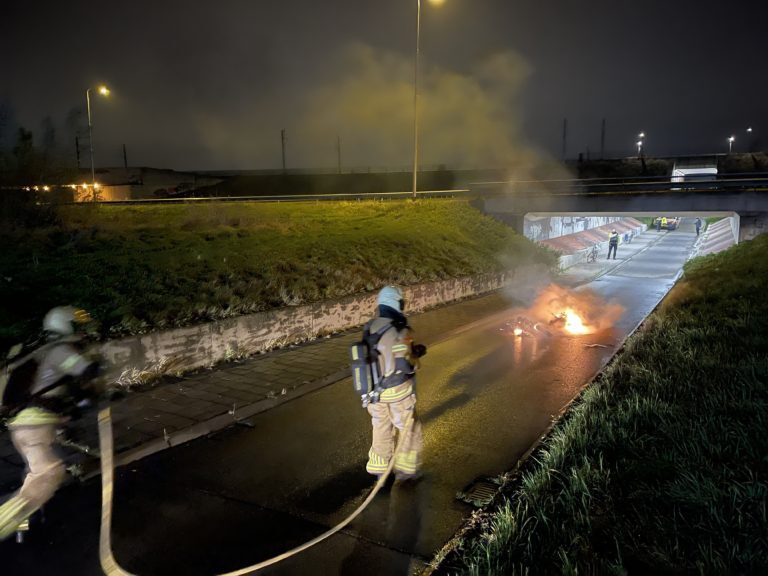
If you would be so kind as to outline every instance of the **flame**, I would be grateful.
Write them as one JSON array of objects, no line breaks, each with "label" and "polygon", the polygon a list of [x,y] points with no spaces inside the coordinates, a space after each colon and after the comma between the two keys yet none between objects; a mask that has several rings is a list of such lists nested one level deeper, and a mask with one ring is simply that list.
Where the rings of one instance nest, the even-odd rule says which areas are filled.
[{"label": "flame", "polygon": [[515,327],[513,331],[514,335],[517,336],[521,336],[523,332],[522,328],[518,327]]},{"label": "flame", "polygon": [[566,308],[562,313],[565,319],[564,329],[571,334],[589,334],[591,331],[584,323],[580,316],[571,308]]}]

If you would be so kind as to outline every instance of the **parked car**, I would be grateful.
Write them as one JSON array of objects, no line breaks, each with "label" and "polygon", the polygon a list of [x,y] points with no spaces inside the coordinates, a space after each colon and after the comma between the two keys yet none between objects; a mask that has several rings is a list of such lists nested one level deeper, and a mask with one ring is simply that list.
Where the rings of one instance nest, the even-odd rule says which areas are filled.
[{"label": "parked car", "polygon": [[662,229],[671,230],[675,230],[679,226],[680,222],[680,217],[666,217],[666,225],[662,219],[663,217],[657,217],[653,223],[653,228],[659,227],[659,223]]}]

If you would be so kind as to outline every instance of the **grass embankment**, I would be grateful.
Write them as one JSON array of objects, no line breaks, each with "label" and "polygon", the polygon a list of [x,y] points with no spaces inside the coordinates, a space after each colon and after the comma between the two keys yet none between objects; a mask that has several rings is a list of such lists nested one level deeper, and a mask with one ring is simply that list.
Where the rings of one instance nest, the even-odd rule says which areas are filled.
[{"label": "grass embankment", "polygon": [[87,308],[102,324],[102,335],[122,335],[182,325],[375,290],[385,283],[410,284],[496,271],[525,262],[555,263],[555,256],[470,207],[466,201],[422,200],[415,203],[408,201],[328,203],[252,203],[157,206],[71,206],[60,209],[58,226],[45,219],[44,227],[0,231],[0,240],[5,248],[0,255],[0,345],[36,334],[42,314],[53,305],[69,303]]},{"label": "grass embankment", "polygon": [[604,373],[586,389],[506,492],[504,500],[463,548],[460,561],[450,556],[443,571],[477,574],[542,573],[654,574],[685,573],[768,573],[768,298],[768,234],[727,252],[689,262],[683,279]]}]

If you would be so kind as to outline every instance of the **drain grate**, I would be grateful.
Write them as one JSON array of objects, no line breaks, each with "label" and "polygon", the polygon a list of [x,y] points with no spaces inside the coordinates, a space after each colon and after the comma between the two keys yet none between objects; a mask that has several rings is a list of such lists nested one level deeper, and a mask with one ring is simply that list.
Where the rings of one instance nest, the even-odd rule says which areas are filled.
[{"label": "drain grate", "polygon": [[462,491],[456,493],[456,499],[472,505],[476,507],[482,507],[490,503],[498,492],[499,486],[491,477],[481,477],[474,481]]}]

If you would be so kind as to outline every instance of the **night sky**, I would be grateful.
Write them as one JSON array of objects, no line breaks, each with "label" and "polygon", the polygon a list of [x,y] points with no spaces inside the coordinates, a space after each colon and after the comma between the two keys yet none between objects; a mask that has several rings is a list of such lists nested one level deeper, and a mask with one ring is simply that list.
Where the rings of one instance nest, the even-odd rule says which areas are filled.
[{"label": "night sky", "polygon": [[[411,157],[412,90],[416,0],[262,0],[89,2],[27,0],[4,3],[0,20],[0,49],[3,55],[0,102],[13,111],[14,122],[38,131],[44,115],[55,119],[59,146],[72,146],[75,107],[85,108],[85,88],[104,82],[114,91],[109,99],[93,98],[96,165],[120,165],[122,143],[127,145],[130,164],[183,169],[257,169],[280,167],[280,129],[286,129],[288,168],[335,167],[338,135],[344,167],[407,167]],[[725,152],[729,135],[736,135],[735,151],[745,151],[756,137],[768,144],[768,75],[766,71],[768,3],[697,0],[446,0],[443,6],[422,5],[422,162],[463,167],[504,166],[535,155],[561,157],[563,117],[568,117],[568,156],[600,152],[600,119],[607,119],[606,156],[632,155],[637,132],[647,132],[646,151],[649,155]]]}]

